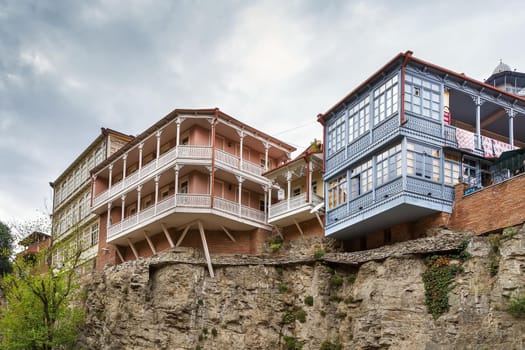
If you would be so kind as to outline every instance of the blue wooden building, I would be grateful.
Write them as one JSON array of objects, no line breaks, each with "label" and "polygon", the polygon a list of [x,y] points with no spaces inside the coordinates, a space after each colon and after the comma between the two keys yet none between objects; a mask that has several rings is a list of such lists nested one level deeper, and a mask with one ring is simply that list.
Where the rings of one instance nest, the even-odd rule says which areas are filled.
[{"label": "blue wooden building", "polygon": [[318,118],[324,129],[325,158],[324,165],[326,220],[326,236],[347,239],[358,237],[402,223],[412,222],[438,212],[452,213],[455,183],[462,182],[469,184],[468,191],[475,191],[511,175],[514,169],[493,169],[493,164],[502,152],[525,147],[525,97],[495,86],[495,81],[490,84],[476,80],[417,58],[409,51],[398,55]]}]

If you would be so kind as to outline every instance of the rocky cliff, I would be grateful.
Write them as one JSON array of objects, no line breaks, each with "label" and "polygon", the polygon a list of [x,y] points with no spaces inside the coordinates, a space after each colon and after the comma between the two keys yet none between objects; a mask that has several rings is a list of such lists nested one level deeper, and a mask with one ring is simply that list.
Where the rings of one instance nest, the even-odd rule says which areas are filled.
[{"label": "rocky cliff", "polygon": [[[331,253],[325,242],[319,239],[298,240],[279,253],[261,257],[216,257],[213,261],[216,278],[210,278],[204,260],[196,250],[174,249],[148,259],[125,263],[93,275],[87,286],[88,321],[81,340],[82,346],[92,349],[312,349],[525,349],[525,320],[512,317],[506,310],[511,297],[518,294],[525,285],[525,227],[487,238],[443,231],[434,236],[357,253]],[[459,267],[448,294],[449,310],[434,318],[427,310],[422,274],[428,269],[428,256],[442,256],[439,263]],[[467,248],[470,258],[458,253],[466,239],[469,243]]]}]

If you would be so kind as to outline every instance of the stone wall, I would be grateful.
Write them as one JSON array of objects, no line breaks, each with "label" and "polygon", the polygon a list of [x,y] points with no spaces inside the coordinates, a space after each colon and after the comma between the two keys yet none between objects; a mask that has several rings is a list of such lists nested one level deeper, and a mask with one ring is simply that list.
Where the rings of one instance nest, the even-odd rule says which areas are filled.
[{"label": "stone wall", "polygon": [[[325,240],[316,236],[305,241],[285,242],[285,250],[274,255],[215,257],[213,262],[216,278],[210,278],[201,251],[193,249],[171,249],[151,258],[132,261],[95,273],[87,286],[87,322],[79,346],[95,349],[288,349],[287,343],[302,343],[304,350],[319,349],[324,341],[341,344],[343,349],[519,349],[525,348],[525,322],[512,317],[505,310],[508,300],[525,287],[525,228],[521,228],[517,234],[504,236],[498,256],[499,270],[495,276],[490,275],[489,260],[490,245],[487,238],[444,231],[432,236],[361,252],[319,254],[323,250],[329,250]],[[433,254],[447,254],[456,251],[465,239],[470,239],[469,250],[473,257],[461,263],[465,271],[455,279],[455,287],[449,294],[450,310],[436,320],[427,312],[422,274],[425,270],[424,257]],[[312,296],[312,306],[305,302],[305,298]]]}]

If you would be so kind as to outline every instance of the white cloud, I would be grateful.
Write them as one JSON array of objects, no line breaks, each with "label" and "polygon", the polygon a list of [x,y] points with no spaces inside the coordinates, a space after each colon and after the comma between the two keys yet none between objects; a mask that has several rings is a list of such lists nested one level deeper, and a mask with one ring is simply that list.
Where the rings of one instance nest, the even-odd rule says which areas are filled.
[{"label": "white cloud", "polygon": [[54,67],[50,60],[42,52],[38,52],[34,50],[25,50],[20,53],[20,60],[25,64],[29,65],[33,69],[35,73],[40,74],[47,73],[53,71]]}]

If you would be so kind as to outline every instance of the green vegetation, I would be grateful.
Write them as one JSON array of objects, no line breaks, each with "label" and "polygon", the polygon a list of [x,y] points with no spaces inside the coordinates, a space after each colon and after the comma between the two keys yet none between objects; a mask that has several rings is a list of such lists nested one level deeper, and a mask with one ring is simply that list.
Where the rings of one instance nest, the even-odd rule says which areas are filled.
[{"label": "green vegetation", "polygon": [[333,275],[330,279],[330,284],[331,288],[337,288],[342,286],[344,282],[344,280],[341,276]]},{"label": "green vegetation", "polygon": [[303,344],[299,342],[294,338],[289,336],[284,336],[283,338],[285,342],[286,348],[284,349],[289,350],[300,350],[303,348]]},{"label": "green vegetation", "polygon": [[282,248],[283,244],[283,239],[279,236],[275,236],[271,238],[269,243],[270,245],[270,249],[273,251],[271,252],[276,252],[280,250]]},{"label": "green vegetation", "polygon": [[353,301],[353,297],[354,296],[350,295],[348,297],[344,299],[345,304],[349,304],[353,302],[354,300]]},{"label": "green vegetation", "polygon": [[525,293],[521,294],[512,298],[511,299],[508,305],[507,310],[513,317],[518,318],[525,318]]},{"label": "green vegetation", "polygon": [[489,266],[490,276],[494,276],[498,273],[499,269],[499,261],[501,241],[501,236],[497,234],[492,234],[488,236],[488,241],[491,247],[491,249],[489,253]]},{"label": "green vegetation", "polygon": [[213,337],[217,337],[218,333],[218,332],[216,328],[212,328],[211,333]]},{"label": "green vegetation", "polygon": [[281,294],[285,293],[289,290],[288,286],[284,283],[282,283],[278,285],[278,289]]},{"label": "green vegetation", "polygon": [[436,320],[439,316],[448,311],[449,307],[448,300],[448,294],[454,287],[453,280],[463,269],[459,266],[450,264],[450,258],[446,256],[433,256],[424,260],[428,270],[423,273],[423,280],[425,288],[425,302],[429,313],[433,315]]},{"label": "green vegetation", "polygon": [[0,222],[0,279],[4,275],[12,272],[12,265],[10,259],[11,254],[12,256],[13,250],[13,236],[11,235],[11,231],[9,227],[4,223]]},{"label": "green vegetation", "polygon": [[344,300],[343,299],[341,296],[337,295],[330,295],[329,300],[330,302],[334,302],[338,303]]},{"label": "green vegetation", "polygon": [[350,273],[347,278],[347,280],[350,284],[354,284],[356,280],[357,276],[355,273]]},{"label": "green vegetation", "polygon": [[[82,310],[77,306],[81,301],[81,295],[76,272],[81,252],[78,248],[74,253],[64,247],[53,245],[31,256],[31,260],[20,256],[13,262],[13,273],[4,277],[2,281],[2,287],[5,294],[6,304],[0,311],[0,349],[30,349],[37,350],[68,349],[74,346],[80,325],[83,321],[84,317]],[[52,252],[60,248],[63,255],[70,257],[61,266],[51,261]]]},{"label": "green vegetation", "polygon": [[294,322],[296,318],[295,319],[295,314],[291,312],[287,312],[282,315],[282,319],[281,320],[283,324],[289,324]]},{"label": "green vegetation", "polygon": [[508,227],[503,230],[502,235],[506,238],[513,238],[518,232],[519,231],[515,228],[517,227]]},{"label": "green vegetation", "polygon": [[339,342],[335,343],[333,343],[327,340],[325,340],[321,345],[320,350],[342,350],[342,346]]},{"label": "green vegetation", "polygon": [[279,265],[277,266],[275,266],[275,271],[276,269],[277,274],[282,276],[283,272],[283,267]]},{"label": "green vegetation", "polygon": [[305,323],[306,321],[306,312],[302,309],[300,309],[295,312],[295,319],[302,323]]},{"label": "green vegetation", "polygon": [[320,248],[321,249],[317,249],[314,253],[314,259],[318,260],[323,257],[326,253],[324,249]]},{"label": "green vegetation", "polygon": [[313,306],[313,300],[314,302],[313,296],[306,296],[304,299],[304,303],[309,306]]}]

